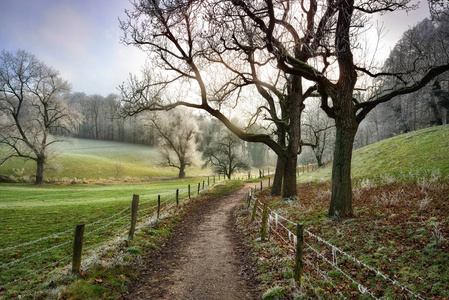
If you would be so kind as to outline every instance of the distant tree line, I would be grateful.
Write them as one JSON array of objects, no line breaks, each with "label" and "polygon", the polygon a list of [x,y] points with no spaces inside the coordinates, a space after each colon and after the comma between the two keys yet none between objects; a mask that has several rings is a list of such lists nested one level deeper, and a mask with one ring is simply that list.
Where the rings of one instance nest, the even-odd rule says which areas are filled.
[{"label": "distant tree line", "polygon": [[[160,147],[164,149],[165,162],[171,161],[167,149],[167,139],[174,141],[177,132],[179,137],[183,135],[183,130],[187,127],[197,128],[190,134],[194,135],[195,147],[200,153],[219,138],[217,133],[228,131],[221,123],[213,119],[198,115],[178,113],[163,116],[153,113],[143,114],[132,116],[123,116],[121,105],[120,96],[112,93],[105,97],[98,95],[89,95],[80,92],[70,93],[67,99],[68,105],[73,109],[79,112],[81,116],[81,120],[72,133],[73,137],[102,140],[134,143]],[[267,162],[268,148],[262,144],[244,142],[240,146],[253,167],[263,167]],[[55,129],[54,133],[65,134],[61,129]]]},{"label": "distant tree line", "polygon": [[[447,124],[449,120],[449,74],[446,72],[436,77],[425,86],[415,92],[398,96],[387,102],[378,105],[367,117],[361,125],[356,140],[355,147],[358,148],[396,135],[434,126]],[[446,45],[449,31],[449,10],[445,10],[444,18],[432,19],[427,18],[405,32],[391,52],[383,67],[383,72],[388,73],[394,71],[400,73],[406,69],[413,69],[418,70],[422,68],[422,62],[417,59],[425,53],[424,61],[437,60],[443,60],[449,55],[449,51]],[[407,80],[407,78],[394,77],[384,81],[376,80],[377,89],[393,89],[402,80]]]},{"label": "distant tree line", "polygon": [[71,94],[67,100],[69,105],[80,112],[82,116],[82,120],[73,133],[74,137],[102,140],[134,143],[151,145],[152,146],[156,144],[156,139],[154,130],[150,127],[145,127],[140,116],[124,118],[120,113],[120,99],[118,95],[112,93],[105,97],[97,94],[93,95],[87,95],[84,93],[76,92]]}]

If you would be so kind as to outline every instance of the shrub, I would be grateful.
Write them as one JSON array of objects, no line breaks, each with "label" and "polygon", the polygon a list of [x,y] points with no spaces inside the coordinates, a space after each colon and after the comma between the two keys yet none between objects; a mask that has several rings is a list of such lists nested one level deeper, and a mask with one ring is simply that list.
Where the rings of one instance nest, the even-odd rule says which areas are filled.
[{"label": "shrub", "polygon": [[287,291],[283,288],[278,286],[276,286],[269,289],[263,294],[262,299],[265,300],[274,300],[283,299],[288,296],[288,295]]}]

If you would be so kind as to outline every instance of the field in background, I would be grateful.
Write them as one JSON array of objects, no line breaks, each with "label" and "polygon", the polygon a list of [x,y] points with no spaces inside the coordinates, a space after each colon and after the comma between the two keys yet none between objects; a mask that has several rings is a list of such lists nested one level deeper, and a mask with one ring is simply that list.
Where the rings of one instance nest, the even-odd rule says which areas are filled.
[{"label": "field in background", "polygon": [[[46,178],[55,178],[59,180],[69,180],[74,178],[91,180],[106,179],[141,178],[166,177],[175,177],[179,174],[177,169],[158,166],[158,152],[157,148],[144,145],[95,140],[81,139],[73,139],[69,142],[57,143],[53,152],[57,155],[47,164],[44,176]],[[33,161],[27,161],[16,158],[8,161],[4,164],[0,166],[0,174],[11,175],[18,177],[34,175],[36,166]],[[197,176],[211,173],[210,169],[201,169],[201,163],[198,159],[194,166],[187,168],[186,172],[187,176]]]},{"label": "field in background", "polygon": [[[449,125],[426,128],[425,129],[405,134],[378,142],[354,151],[352,163],[352,178],[356,180],[360,180],[368,178],[378,178],[389,175],[398,179],[401,178],[405,181],[416,178],[429,176],[431,172],[439,172],[439,176],[443,178],[449,176]],[[331,180],[332,162],[316,171],[305,175],[298,178],[299,182],[322,181]]]}]

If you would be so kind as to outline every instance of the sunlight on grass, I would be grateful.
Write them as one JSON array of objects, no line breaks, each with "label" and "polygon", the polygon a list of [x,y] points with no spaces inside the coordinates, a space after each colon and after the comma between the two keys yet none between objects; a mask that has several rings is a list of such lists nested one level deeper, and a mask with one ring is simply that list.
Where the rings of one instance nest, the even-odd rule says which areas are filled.
[{"label": "sunlight on grass", "polygon": [[[82,139],[73,139],[69,142],[64,142],[56,145],[52,151],[57,154],[46,166],[44,177],[68,180],[73,178],[93,180],[94,179],[122,179],[127,177],[136,178],[171,177],[176,177],[178,174],[178,169],[174,168],[166,168],[158,165],[158,149],[145,145]],[[36,167],[34,162],[16,158],[8,161],[0,166],[0,174],[17,176],[23,172],[22,176],[32,176],[35,172]],[[210,169],[202,169],[200,160],[191,167],[186,170],[187,176],[197,176],[211,173]]]},{"label": "sunlight on grass", "polygon": [[[445,125],[416,131],[381,141],[354,151],[352,163],[352,179],[358,179],[379,177],[388,174],[398,179],[406,181],[415,179],[424,176],[432,171],[439,170],[442,178],[449,177],[449,125]],[[315,171],[299,176],[298,181],[301,183],[313,181],[317,182],[331,180],[332,162]]]}]

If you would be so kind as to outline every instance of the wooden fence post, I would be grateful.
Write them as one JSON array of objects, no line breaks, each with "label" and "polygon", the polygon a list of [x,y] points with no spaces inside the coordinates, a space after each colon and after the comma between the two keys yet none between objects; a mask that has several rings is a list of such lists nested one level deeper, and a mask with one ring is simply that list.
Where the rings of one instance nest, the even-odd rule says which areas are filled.
[{"label": "wooden fence post", "polygon": [[190,201],[191,198],[190,187],[190,183],[188,186],[188,197]]},{"label": "wooden fence post", "polygon": [[139,201],[139,195],[135,195],[135,193],[133,196],[131,208],[131,224],[128,237],[128,240],[132,240],[134,235],[136,223],[137,221],[137,216]]},{"label": "wooden fence post", "polygon": [[263,184],[261,180],[260,185],[260,190],[261,192],[263,188]]},{"label": "wooden fence post", "polygon": [[73,252],[72,263],[72,274],[79,274],[80,270],[81,263],[81,259],[83,243],[83,237],[85,225],[84,224],[80,224],[76,226],[75,233]]},{"label": "wooden fence post", "polygon": [[270,181],[271,177],[269,177],[268,180],[268,187],[271,187],[271,185]]},{"label": "wooden fence post", "polygon": [[205,181],[203,179],[202,189],[204,190],[205,185]]},{"label": "wooden fence post", "polygon": [[200,191],[201,183],[198,183],[198,189],[197,193],[199,196]]},{"label": "wooden fence post", "polygon": [[248,192],[247,208],[249,210],[251,202],[251,191]]},{"label": "wooden fence post", "polygon": [[161,198],[159,194],[158,197],[158,201],[157,214],[157,218],[159,221],[160,214],[161,202]]},{"label": "wooden fence post", "polygon": [[179,203],[179,189],[177,189],[176,192],[176,207],[178,207]]},{"label": "wooden fence post", "polygon": [[260,200],[256,199],[255,198],[255,202],[252,214],[251,221],[252,223],[255,219],[256,213],[258,205],[258,201]]},{"label": "wooden fence post", "polygon": [[296,231],[297,240],[296,249],[296,254],[294,272],[294,278],[296,283],[298,287],[301,287],[302,276],[303,270],[303,251],[304,229],[304,225],[302,224],[297,224]]},{"label": "wooden fence post", "polygon": [[268,204],[264,203],[263,210],[262,220],[261,237],[261,241],[264,241],[266,236],[267,220],[267,205]]},{"label": "wooden fence post", "polygon": [[210,183],[210,179],[208,175],[207,180],[207,184],[209,187]]}]

